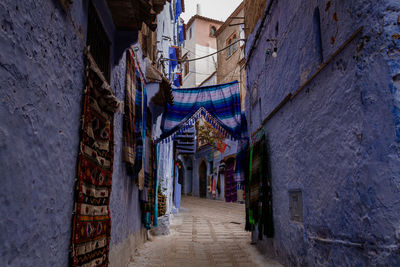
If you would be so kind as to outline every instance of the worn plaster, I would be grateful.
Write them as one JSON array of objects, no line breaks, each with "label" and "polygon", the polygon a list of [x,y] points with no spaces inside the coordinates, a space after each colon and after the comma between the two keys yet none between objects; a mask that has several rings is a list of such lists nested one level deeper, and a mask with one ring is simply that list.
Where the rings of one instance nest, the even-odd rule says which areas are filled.
[{"label": "worn plaster", "polygon": [[[349,37],[358,27],[363,26],[363,31],[340,52],[296,97],[284,105],[264,126],[270,146],[275,234],[274,239],[265,239],[258,244],[265,254],[277,254],[287,266],[309,265],[316,266],[396,266],[400,264],[399,242],[400,212],[399,196],[400,192],[399,107],[398,79],[399,67],[398,41],[393,39],[394,32],[399,30],[396,16],[400,9],[399,1],[360,1],[347,2],[339,1],[312,1],[308,3],[273,1],[270,14],[263,25],[258,25],[247,43],[246,52],[248,57],[258,27],[263,26],[261,34],[247,66],[248,94],[246,101],[246,113],[251,133],[257,129],[262,121],[274,110],[287,94],[295,92],[320,66],[313,28],[313,14],[316,7],[320,8],[323,56],[326,61]],[[303,192],[304,223],[290,221],[288,190],[299,189]],[[266,54],[267,50],[273,48],[273,43],[264,41],[271,38],[277,39],[278,58]],[[254,106],[251,102],[251,88],[258,87],[255,96]]]}]

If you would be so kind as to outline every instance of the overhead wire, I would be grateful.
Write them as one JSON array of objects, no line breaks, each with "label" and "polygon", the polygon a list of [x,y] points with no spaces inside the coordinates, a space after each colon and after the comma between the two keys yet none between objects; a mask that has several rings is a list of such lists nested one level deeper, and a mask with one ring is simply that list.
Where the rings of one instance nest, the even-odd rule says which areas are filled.
[{"label": "overhead wire", "polygon": [[199,60],[212,56],[221,52],[227,49],[231,46],[237,43],[242,41],[246,42],[246,39],[238,39],[227,46],[215,52],[208,55],[197,58],[191,59],[181,60],[183,59],[174,59],[166,58],[162,59],[165,61],[169,60],[170,61],[174,61],[182,63],[185,62],[189,62]]}]

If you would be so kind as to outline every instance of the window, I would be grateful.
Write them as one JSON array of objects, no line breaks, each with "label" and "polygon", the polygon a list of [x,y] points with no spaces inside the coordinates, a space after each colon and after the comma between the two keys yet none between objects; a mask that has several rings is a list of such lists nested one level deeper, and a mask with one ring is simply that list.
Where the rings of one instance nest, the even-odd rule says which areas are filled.
[{"label": "window", "polygon": [[211,26],[210,29],[210,36],[213,36],[211,37],[215,36],[216,31],[216,27],[215,26]]},{"label": "window", "polygon": [[189,62],[185,62],[184,65],[184,76],[187,76],[189,73]]},{"label": "window", "polygon": [[236,33],[234,33],[228,38],[226,42],[226,46],[228,47],[227,52],[227,58],[228,58],[233,55],[238,48],[237,37]]},{"label": "window", "polygon": [[110,79],[110,42],[106,33],[103,27],[103,25],[91,0],[89,2],[88,17],[87,46],[90,46],[90,51],[92,55],[98,66],[103,73],[108,82]]},{"label": "window", "polygon": [[192,28],[190,28],[189,31],[189,39],[193,38],[192,37]]}]

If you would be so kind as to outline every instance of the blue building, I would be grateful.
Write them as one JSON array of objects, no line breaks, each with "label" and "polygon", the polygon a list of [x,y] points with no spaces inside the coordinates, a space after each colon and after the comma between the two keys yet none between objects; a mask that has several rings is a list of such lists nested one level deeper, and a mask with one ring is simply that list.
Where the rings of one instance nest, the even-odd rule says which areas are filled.
[{"label": "blue building", "polygon": [[[273,203],[273,218],[275,233],[273,238],[265,238],[257,243],[265,253],[277,255],[287,266],[400,266],[400,153],[400,100],[399,96],[400,58],[399,50],[400,46],[400,1],[316,1],[266,1],[265,9],[253,31],[249,33],[246,48],[247,97],[246,102],[246,114],[250,134],[265,133],[269,147]],[[246,3],[246,18],[256,12]]]},{"label": "blue building", "polygon": [[[124,100],[126,69],[126,54],[131,52],[126,50],[137,42],[143,23],[149,31],[155,31],[157,26],[156,16],[164,7],[166,1],[124,1],[92,0],[74,1],[68,0],[13,1],[5,0],[0,3],[1,28],[0,33],[0,104],[0,151],[2,190],[0,194],[1,203],[0,266],[67,266],[70,258],[72,218],[74,202],[75,181],[77,177],[77,161],[79,152],[82,103],[86,82],[85,71],[86,63],[85,48],[90,45],[90,51],[104,77],[104,82],[111,87],[111,94],[120,101]],[[134,180],[127,173],[126,167],[122,160],[122,144],[123,114],[116,113],[112,130],[114,138],[113,152],[112,191],[109,201],[109,210],[112,222],[108,258],[111,266],[127,266],[133,249],[146,240],[146,231],[142,224],[142,217],[139,199],[139,190]],[[154,95],[164,89],[157,101],[167,101],[169,82],[161,79],[156,87],[148,91]],[[146,77],[147,69],[143,68],[143,73]]]}]

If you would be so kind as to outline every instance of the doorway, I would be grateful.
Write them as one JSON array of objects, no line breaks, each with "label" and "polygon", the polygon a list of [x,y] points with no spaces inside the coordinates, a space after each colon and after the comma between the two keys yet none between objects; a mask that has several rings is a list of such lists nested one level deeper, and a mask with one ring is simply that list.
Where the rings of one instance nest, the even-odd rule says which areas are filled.
[{"label": "doorway", "polygon": [[200,165],[199,168],[199,189],[200,197],[202,198],[206,198],[206,189],[207,171],[207,166],[205,161],[203,160]]}]

